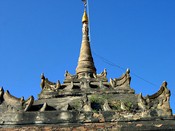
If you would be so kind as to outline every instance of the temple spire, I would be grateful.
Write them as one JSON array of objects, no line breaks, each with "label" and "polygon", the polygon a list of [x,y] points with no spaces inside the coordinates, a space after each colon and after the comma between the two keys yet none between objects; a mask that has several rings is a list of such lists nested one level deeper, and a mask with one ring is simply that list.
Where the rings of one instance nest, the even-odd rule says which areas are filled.
[{"label": "temple spire", "polygon": [[94,65],[93,59],[90,46],[89,37],[89,30],[88,23],[89,19],[88,21],[88,16],[86,12],[86,8],[87,4],[86,0],[83,0],[84,4],[84,13],[82,19],[82,42],[80,52],[78,63],[76,70],[76,74],[77,74],[79,78],[84,77],[93,77],[93,74],[96,74],[96,69]]}]

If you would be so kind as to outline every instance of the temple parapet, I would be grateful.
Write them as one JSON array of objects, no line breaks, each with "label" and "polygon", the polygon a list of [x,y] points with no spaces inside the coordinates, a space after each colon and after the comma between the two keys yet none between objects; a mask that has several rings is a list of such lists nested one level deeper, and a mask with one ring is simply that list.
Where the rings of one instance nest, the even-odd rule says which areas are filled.
[{"label": "temple parapet", "polygon": [[145,97],[142,96],[142,94],[139,94],[138,97],[138,102],[139,108],[143,111],[142,114],[144,116],[171,116],[172,114],[172,109],[171,111],[169,100],[170,102],[170,95],[171,95],[170,91],[167,87],[167,82],[163,82],[163,83],[160,88],[160,90],[156,93],[150,96],[148,95]]},{"label": "temple parapet", "polygon": [[64,75],[65,77],[64,83],[69,83],[75,81],[77,81],[78,77],[77,75],[73,75],[71,74],[67,71],[66,70]]},{"label": "temple parapet", "polygon": [[132,93],[136,92],[132,89],[131,89],[130,85],[131,79],[130,74],[130,70],[128,69],[127,68],[126,73],[123,74],[120,78],[116,78],[112,79],[111,77],[110,82],[111,87],[112,87],[117,90],[128,90],[128,92]]},{"label": "temple parapet", "polygon": [[41,84],[40,85],[42,89],[41,93],[37,96],[39,96],[39,99],[52,98],[54,98],[58,96],[58,92],[57,94],[59,88],[61,87],[61,84],[59,80],[58,79],[57,83],[52,82],[47,79],[49,78],[45,78],[44,74],[41,74]]},{"label": "temple parapet", "polygon": [[110,79],[110,83],[113,88],[120,88],[121,87],[126,88],[130,87],[131,78],[130,75],[130,71],[128,68],[125,74],[124,74],[119,78]]},{"label": "temple parapet", "polygon": [[0,106],[0,112],[4,111],[5,112],[15,112],[22,111],[26,112],[26,111],[30,110],[31,107],[34,101],[34,97],[32,96],[31,96],[26,100],[24,100],[24,97],[18,98],[10,94],[11,93],[7,90],[4,94],[4,92],[3,88],[0,88],[0,101],[1,99]]},{"label": "temple parapet", "polygon": [[59,81],[56,83],[50,81],[46,78],[45,77],[43,73],[41,76],[41,86],[42,90],[40,94],[39,95],[39,99],[54,98],[58,98],[56,97],[71,95],[69,96],[76,95],[82,95],[86,92],[87,93],[92,94],[95,92],[102,92],[110,94],[122,93],[123,94],[134,94],[135,90],[131,89],[130,84],[131,79],[130,75],[130,71],[131,70],[127,69],[126,73],[121,76],[120,78],[110,79],[110,82],[108,82],[106,69],[104,69],[104,71],[99,74],[93,74],[93,77],[83,76],[85,77],[79,78],[78,75],[74,75],[70,74],[67,70],[65,73],[65,79],[62,85]]},{"label": "temple parapet", "polygon": [[59,80],[58,79],[57,83],[54,83],[48,80],[48,78],[45,78],[44,74],[42,74],[41,77],[41,86],[42,90],[53,91],[57,91],[58,89],[61,85]]},{"label": "temple parapet", "polygon": [[85,73],[81,74],[81,76],[80,78],[77,74],[73,75],[71,74],[67,71],[66,71],[64,76],[65,76],[64,84],[65,83],[69,83],[73,82],[77,83],[75,82],[80,82],[84,79],[87,79],[88,81],[95,82],[102,81],[103,82],[107,82],[108,81],[107,76],[107,72],[105,68],[104,71],[99,74],[93,73],[94,74]]}]

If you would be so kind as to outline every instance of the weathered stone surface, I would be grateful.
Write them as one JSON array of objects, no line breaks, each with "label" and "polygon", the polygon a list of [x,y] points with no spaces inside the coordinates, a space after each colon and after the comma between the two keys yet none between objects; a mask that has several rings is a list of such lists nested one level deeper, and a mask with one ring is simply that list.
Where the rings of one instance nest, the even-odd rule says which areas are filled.
[{"label": "weathered stone surface", "polygon": [[0,130],[3,131],[24,131],[28,130],[33,131],[71,131],[82,131],[97,130],[121,131],[148,131],[152,130],[165,131],[174,131],[175,129],[175,122],[171,120],[160,120],[156,119],[158,120],[151,120],[133,121],[126,121],[116,122],[94,123],[90,123],[80,124],[82,123],[76,124],[78,123],[66,124],[61,125],[59,124],[46,124],[30,125],[32,124],[26,125],[13,125],[6,127],[0,127]]},{"label": "weathered stone surface", "polygon": [[80,55],[75,75],[72,75],[66,70],[64,82],[61,84],[59,80],[55,83],[50,81],[42,73],[41,78],[41,92],[38,96],[39,100],[34,100],[33,95],[26,100],[23,98],[17,98],[11,95],[8,91],[4,92],[4,88],[0,88],[0,130],[62,130],[66,131],[73,130],[124,130],[136,131],[137,130],[175,130],[175,120],[169,103],[171,94],[167,86],[167,82],[163,82],[158,92],[152,95],[142,96],[142,94],[135,94],[135,91],[130,86],[131,78],[129,68],[121,77],[108,80],[107,77],[107,73],[106,69],[98,75],[96,72],[90,47],[88,32],[88,18],[85,10],[83,18],[83,25],[82,32],[83,30],[82,46],[80,51]]}]

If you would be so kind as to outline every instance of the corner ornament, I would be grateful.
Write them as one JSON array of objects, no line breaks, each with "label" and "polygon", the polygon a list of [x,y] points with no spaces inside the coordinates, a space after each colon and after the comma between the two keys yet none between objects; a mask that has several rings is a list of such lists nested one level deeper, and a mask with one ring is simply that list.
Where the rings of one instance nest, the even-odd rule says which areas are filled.
[{"label": "corner ornament", "polygon": [[41,75],[41,82],[40,87],[41,85],[42,90],[57,91],[58,89],[59,87],[60,89],[61,84],[59,80],[58,79],[57,83],[50,82],[47,77],[46,79],[43,72]]}]

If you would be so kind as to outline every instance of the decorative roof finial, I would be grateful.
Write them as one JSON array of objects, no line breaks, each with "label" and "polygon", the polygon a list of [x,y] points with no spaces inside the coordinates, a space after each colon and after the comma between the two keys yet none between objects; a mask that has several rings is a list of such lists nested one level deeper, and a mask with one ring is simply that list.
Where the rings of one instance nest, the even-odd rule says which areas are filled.
[{"label": "decorative roof finial", "polygon": [[87,4],[87,0],[81,0],[83,1],[85,10],[86,10]]},{"label": "decorative roof finial", "polygon": [[88,22],[88,17],[86,12],[87,4],[87,0],[82,0],[84,4],[84,13],[82,19],[82,23],[86,22],[87,24]]}]

